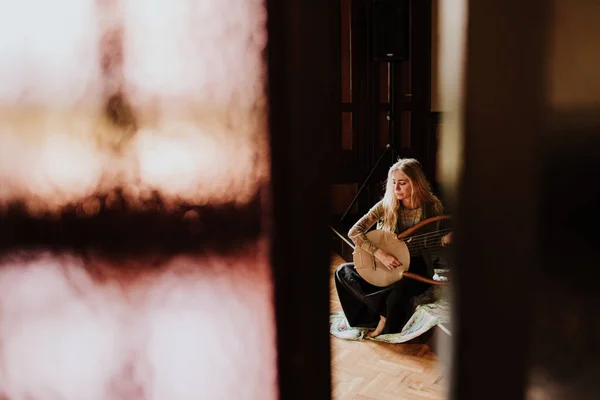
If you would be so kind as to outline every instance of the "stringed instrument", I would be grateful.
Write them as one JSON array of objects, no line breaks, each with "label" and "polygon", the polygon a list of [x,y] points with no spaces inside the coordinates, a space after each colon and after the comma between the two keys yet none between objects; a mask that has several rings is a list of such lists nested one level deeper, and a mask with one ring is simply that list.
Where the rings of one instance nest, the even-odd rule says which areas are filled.
[{"label": "stringed instrument", "polygon": [[378,230],[369,231],[366,236],[374,245],[397,258],[402,265],[392,270],[388,269],[382,262],[373,255],[357,246],[352,254],[356,270],[363,279],[374,286],[385,287],[397,282],[403,278],[409,278],[436,285],[443,285],[447,283],[437,281],[409,272],[411,258],[437,253],[442,249],[442,237],[450,233],[451,229],[438,229],[439,221],[450,219],[450,216],[437,216],[424,220],[399,234]]}]

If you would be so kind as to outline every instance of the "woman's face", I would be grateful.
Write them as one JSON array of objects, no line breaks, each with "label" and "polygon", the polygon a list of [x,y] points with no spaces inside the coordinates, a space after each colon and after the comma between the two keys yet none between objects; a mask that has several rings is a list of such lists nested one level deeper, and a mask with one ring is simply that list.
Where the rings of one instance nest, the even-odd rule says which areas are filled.
[{"label": "woman's face", "polygon": [[405,199],[410,198],[412,194],[412,183],[404,172],[396,170],[392,172],[391,179],[392,185],[396,198],[401,201]]}]

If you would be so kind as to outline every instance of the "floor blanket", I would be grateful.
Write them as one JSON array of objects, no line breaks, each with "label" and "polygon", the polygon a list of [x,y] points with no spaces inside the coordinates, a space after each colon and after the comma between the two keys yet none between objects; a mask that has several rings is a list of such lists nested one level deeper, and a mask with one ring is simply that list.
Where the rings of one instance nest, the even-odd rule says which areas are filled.
[{"label": "floor blanket", "polygon": [[439,287],[435,287],[430,289],[422,295],[415,299],[416,308],[412,316],[407,322],[400,333],[387,334],[383,334],[373,338],[366,337],[369,329],[350,327],[342,311],[330,313],[330,334],[341,339],[354,340],[366,339],[389,343],[403,343],[411,340],[423,334],[437,325],[450,322],[450,305],[451,301],[447,293]]}]

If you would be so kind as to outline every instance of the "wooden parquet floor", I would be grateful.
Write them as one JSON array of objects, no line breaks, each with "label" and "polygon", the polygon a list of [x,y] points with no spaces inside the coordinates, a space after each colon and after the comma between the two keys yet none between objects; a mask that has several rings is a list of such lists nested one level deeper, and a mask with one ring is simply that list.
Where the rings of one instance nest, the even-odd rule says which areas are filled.
[{"label": "wooden parquet floor", "polygon": [[[368,340],[358,341],[350,341],[336,338],[331,335],[332,361],[332,376],[333,400],[391,400],[404,399],[408,400],[425,399],[447,399],[447,382],[434,354],[427,345],[417,344],[387,344]],[[331,260],[330,293],[331,311],[337,311],[341,310],[333,278],[333,273],[338,266],[344,262],[337,254],[333,254]]]}]

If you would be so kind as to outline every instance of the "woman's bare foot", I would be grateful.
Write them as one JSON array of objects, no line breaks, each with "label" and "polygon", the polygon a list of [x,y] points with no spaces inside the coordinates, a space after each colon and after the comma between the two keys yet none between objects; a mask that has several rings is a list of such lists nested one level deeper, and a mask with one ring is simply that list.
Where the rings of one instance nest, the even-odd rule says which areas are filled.
[{"label": "woman's bare foot", "polygon": [[368,337],[375,337],[381,334],[385,326],[386,320],[386,318],[382,316],[380,316],[380,320],[376,328],[372,331],[367,334]]}]

